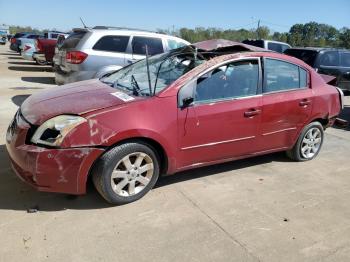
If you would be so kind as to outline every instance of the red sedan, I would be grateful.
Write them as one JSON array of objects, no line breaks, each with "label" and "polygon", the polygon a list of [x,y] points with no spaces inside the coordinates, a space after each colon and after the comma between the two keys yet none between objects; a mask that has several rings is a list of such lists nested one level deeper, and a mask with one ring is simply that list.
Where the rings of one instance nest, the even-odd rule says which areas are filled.
[{"label": "red sedan", "polygon": [[7,134],[7,147],[14,170],[19,177],[41,191],[59,192],[73,194],[85,194],[87,178],[91,175],[96,188],[107,201],[114,204],[122,204],[134,201],[145,195],[155,184],[160,174],[172,174],[182,170],[279,151],[286,151],[288,156],[297,161],[311,160],[319,154],[324,138],[324,130],[333,124],[342,107],[342,92],[325,82],[321,76],[300,60],[281,54],[259,50],[245,45],[218,40],[204,42],[178,49],[137,62],[100,79],[84,81],[54,88],[31,96],[23,103],[9,127]]}]

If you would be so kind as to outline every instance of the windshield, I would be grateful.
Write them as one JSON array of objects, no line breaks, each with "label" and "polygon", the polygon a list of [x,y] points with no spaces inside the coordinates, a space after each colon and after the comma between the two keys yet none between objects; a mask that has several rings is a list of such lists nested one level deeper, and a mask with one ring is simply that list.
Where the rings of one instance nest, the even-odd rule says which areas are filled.
[{"label": "windshield", "polygon": [[103,82],[115,88],[119,88],[136,96],[151,96],[161,91],[183,75],[205,61],[203,57],[197,54],[196,50],[191,47],[187,46],[165,53],[153,56],[148,58],[148,62],[149,72],[147,69],[147,60],[144,59],[119,70],[100,79]]}]

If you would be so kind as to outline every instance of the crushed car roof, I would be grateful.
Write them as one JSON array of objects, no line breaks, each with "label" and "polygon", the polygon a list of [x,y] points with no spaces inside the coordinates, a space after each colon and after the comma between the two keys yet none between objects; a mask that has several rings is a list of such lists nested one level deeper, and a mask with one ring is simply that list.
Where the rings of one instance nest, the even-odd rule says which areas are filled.
[{"label": "crushed car roof", "polygon": [[238,42],[222,39],[214,39],[210,40],[207,40],[199,42],[193,44],[191,45],[202,51],[219,51],[217,50],[225,51],[223,50],[230,51],[268,51],[265,49],[245,44]]}]

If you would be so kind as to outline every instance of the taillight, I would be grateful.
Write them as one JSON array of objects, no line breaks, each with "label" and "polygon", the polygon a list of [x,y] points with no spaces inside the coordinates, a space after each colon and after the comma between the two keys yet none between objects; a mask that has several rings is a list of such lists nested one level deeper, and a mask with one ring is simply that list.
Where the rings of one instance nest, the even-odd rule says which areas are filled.
[{"label": "taillight", "polygon": [[14,44],[16,40],[15,38],[11,38],[11,40],[10,40],[12,44]]},{"label": "taillight", "polygon": [[25,45],[23,51],[26,51],[30,49],[31,47],[27,45]]},{"label": "taillight", "polygon": [[80,51],[70,51],[66,53],[66,61],[67,63],[76,64],[80,64],[87,58],[88,54],[85,53]]}]

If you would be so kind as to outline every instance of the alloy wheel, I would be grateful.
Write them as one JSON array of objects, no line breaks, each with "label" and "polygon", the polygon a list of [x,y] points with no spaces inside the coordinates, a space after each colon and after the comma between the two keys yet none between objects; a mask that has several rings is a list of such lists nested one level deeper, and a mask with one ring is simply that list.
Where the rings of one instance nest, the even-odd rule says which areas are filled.
[{"label": "alloy wheel", "polygon": [[321,146],[322,140],[322,134],[319,128],[314,127],[309,130],[306,133],[302,141],[301,148],[301,154],[304,158],[309,159],[313,158],[317,153],[319,150]]},{"label": "alloy wheel", "polygon": [[111,177],[111,185],[113,190],[116,194],[120,196],[127,197],[140,193],[149,183],[154,173],[154,165],[152,159],[148,154],[141,152],[136,152],[127,155],[120,160],[117,164],[112,172]]}]

